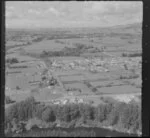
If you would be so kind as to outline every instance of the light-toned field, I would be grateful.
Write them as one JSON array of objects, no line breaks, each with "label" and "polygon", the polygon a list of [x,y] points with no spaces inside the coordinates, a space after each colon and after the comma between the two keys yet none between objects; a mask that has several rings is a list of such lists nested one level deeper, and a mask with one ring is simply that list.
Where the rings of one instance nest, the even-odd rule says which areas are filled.
[{"label": "light-toned field", "polygon": [[83,93],[88,94],[89,93],[90,95],[91,91],[85,84],[81,83],[73,83],[71,84],[65,84],[65,88],[75,88],[76,90],[76,88],[81,90],[82,95]]},{"label": "light-toned field", "polygon": [[17,41],[8,41],[6,44],[7,47],[15,46],[16,45],[21,45],[25,43],[21,41],[19,41],[21,42]]},{"label": "light-toned field", "polygon": [[140,93],[141,91],[141,89],[133,87],[133,86],[128,85],[124,85],[122,86],[118,86],[108,87],[98,88],[98,92],[99,91],[98,93],[103,93],[106,94],[104,93],[109,94],[116,94],[123,93],[121,94],[135,93]]},{"label": "light-toned field", "polygon": [[119,85],[125,85],[126,83],[122,81],[118,80],[113,80],[115,81],[109,80],[105,81],[91,81],[90,84],[95,87],[104,87],[108,85],[112,86]]},{"label": "light-toned field", "polygon": [[64,82],[69,81],[67,82],[72,81],[80,81],[85,80],[84,76],[80,75],[81,76],[77,75],[69,75],[71,76],[60,77],[60,78],[63,82],[66,81]]},{"label": "light-toned field", "polygon": [[[5,76],[6,80],[6,87],[9,87],[11,89],[16,89],[17,85],[21,90],[28,90],[38,86],[38,82],[42,79],[41,78],[40,73],[42,72],[42,68],[38,67],[37,67],[39,63],[34,61],[33,62],[29,61],[31,62],[27,62],[17,63],[13,65],[10,66],[13,67],[19,67],[21,68],[7,68],[8,75]],[[31,84],[34,84],[29,82],[35,82],[33,81],[37,82],[37,84],[33,85]],[[27,66],[27,68],[22,68],[20,67],[23,66]],[[14,72],[19,72],[17,73]]]},{"label": "light-toned field", "polygon": [[33,92],[31,92],[31,94],[37,101],[44,102],[49,102],[53,100],[59,99],[64,97],[64,94],[63,89],[62,91],[59,87],[55,87],[55,89],[46,87],[41,89],[36,90]]}]

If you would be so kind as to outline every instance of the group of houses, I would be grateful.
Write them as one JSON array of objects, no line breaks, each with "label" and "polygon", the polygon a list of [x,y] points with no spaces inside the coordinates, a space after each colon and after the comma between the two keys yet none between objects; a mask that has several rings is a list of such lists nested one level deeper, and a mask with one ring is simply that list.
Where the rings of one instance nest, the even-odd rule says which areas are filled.
[{"label": "group of houses", "polygon": [[69,98],[61,99],[51,100],[51,103],[60,105],[64,105],[70,103],[75,103],[73,104],[82,103],[85,101],[81,98],[73,97],[75,98]]},{"label": "group of houses", "polygon": [[84,59],[69,61],[67,62],[59,60],[60,61],[54,61],[51,68],[55,71],[57,69],[70,70],[74,69],[75,70],[86,70],[93,71],[104,72],[108,72],[111,67],[113,66],[119,68],[117,67],[124,68],[124,65],[129,66],[127,67],[132,68],[132,66],[138,66],[139,68],[139,59],[129,60],[131,59],[124,59],[120,57],[115,57],[117,58],[106,58],[102,60],[100,58]]}]

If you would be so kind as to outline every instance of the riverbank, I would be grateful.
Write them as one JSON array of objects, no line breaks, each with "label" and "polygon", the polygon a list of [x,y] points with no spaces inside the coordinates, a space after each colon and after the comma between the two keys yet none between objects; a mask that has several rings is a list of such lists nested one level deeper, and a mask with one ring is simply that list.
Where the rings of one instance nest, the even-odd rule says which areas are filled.
[{"label": "riverbank", "polygon": [[[123,137],[121,136],[130,137],[137,137],[137,135],[124,133],[119,132],[106,129],[103,128],[89,127],[88,128],[86,127],[68,128],[57,127],[55,128],[39,128],[35,127],[30,130],[22,132],[17,134],[15,133],[8,134],[5,136],[19,136],[23,137],[30,136],[39,136],[37,135],[43,136],[47,136],[49,134],[50,137],[54,132],[57,133],[59,132],[59,134],[61,133],[66,135],[66,136],[72,133],[76,133],[77,135],[77,132],[80,137],[81,135],[82,137],[83,133],[84,132],[87,137],[87,133],[91,138],[91,136],[98,137]],[[80,136],[79,134],[80,132],[81,134]]]},{"label": "riverbank", "polygon": [[[53,132],[54,130],[56,134],[57,132],[58,133],[57,131],[64,133],[68,136],[73,135],[71,134],[77,132],[81,133],[84,131],[85,134],[86,132],[88,136],[92,134],[92,136],[97,137],[101,136],[104,137],[110,136],[113,137],[123,137],[121,136],[130,137],[137,137],[142,135],[140,134],[134,134],[129,131],[122,131],[112,126],[103,126],[99,124],[96,125],[94,122],[90,124],[83,124],[85,123],[78,124],[70,122],[71,123],[59,122],[61,123],[55,122],[48,124],[44,123],[40,125],[34,124],[32,124],[29,128],[29,124],[26,123],[28,122],[24,122],[25,126],[26,125],[25,129],[21,129],[17,131],[9,133],[6,134],[6,136],[12,137],[17,135],[18,136],[36,136],[34,135],[46,136],[48,133],[51,137],[51,133],[55,133]],[[94,123],[95,125],[93,125]],[[81,130],[82,132],[80,132]],[[89,133],[90,132],[92,133]]]}]

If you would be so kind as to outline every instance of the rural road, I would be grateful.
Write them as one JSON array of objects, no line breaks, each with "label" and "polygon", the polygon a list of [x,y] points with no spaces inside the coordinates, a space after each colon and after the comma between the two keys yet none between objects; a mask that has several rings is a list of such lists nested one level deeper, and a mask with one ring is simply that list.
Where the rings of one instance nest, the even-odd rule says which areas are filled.
[{"label": "rural road", "polygon": [[55,79],[56,77],[56,79],[58,82],[63,91],[65,91],[64,85],[62,83],[59,79],[58,77],[54,72],[50,71],[49,66],[50,68],[51,61],[50,63],[49,59],[44,59],[45,67],[46,68],[48,69],[48,75],[49,77],[53,76]]}]

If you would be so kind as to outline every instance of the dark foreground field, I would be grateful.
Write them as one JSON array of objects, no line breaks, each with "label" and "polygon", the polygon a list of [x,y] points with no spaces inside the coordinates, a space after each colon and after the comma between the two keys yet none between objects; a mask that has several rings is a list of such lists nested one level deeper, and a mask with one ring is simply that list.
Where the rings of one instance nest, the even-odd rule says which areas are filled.
[{"label": "dark foreground field", "polygon": [[102,128],[91,128],[80,127],[76,128],[61,128],[45,129],[33,128],[33,129],[29,131],[25,131],[19,134],[13,133],[15,134],[11,133],[4,136],[8,137],[16,136],[19,137],[53,137],[51,136],[57,137],[55,136],[60,137],[138,137],[138,135],[134,134],[123,133]]}]

